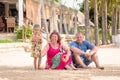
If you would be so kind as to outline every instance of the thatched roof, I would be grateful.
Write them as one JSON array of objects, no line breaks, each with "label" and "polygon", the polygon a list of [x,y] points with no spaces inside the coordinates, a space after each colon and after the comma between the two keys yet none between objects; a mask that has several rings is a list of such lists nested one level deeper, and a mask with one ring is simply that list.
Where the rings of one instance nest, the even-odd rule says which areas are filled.
[{"label": "thatched roof", "polygon": [[[78,26],[85,26],[85,16],[82,12],[78,11],[77,15],[78,19]],[[94,26],[94,23],[90,21],[90,26]]]}]

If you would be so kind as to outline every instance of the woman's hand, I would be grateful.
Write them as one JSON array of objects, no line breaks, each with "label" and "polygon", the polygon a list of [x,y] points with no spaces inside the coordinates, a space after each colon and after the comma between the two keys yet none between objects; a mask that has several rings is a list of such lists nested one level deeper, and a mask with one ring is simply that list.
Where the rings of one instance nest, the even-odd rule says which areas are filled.
[{"label": "woman's hand", "polygon": [[69,57],[68,55],[62,55],[62,60],[66,62],[68,61]]},{"label": "woman's hand", "polygon": [[65,61],[68,61],[69,57],[68,55],[65,55]]}]

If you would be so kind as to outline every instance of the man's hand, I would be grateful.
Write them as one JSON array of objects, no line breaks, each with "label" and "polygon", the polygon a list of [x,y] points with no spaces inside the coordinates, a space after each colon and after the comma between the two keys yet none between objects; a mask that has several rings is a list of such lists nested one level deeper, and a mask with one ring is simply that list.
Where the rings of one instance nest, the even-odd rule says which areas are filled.
[{"label": "man's hand", "polygon": [[93,56],[88,52],[86,53],[85,54],[85,55],[88,59],[89,60],[91,61],[92,60],[91,56]]}]

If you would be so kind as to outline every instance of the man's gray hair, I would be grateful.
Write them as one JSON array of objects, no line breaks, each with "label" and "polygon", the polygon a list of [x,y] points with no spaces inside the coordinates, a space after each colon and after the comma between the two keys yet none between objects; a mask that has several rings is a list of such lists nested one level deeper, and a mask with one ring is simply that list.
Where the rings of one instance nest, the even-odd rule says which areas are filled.
[{"label": "man's gray hair", "polygon": [[77,32],[76,35],[80,34],[83,35],[83,33],[81,32]]}]

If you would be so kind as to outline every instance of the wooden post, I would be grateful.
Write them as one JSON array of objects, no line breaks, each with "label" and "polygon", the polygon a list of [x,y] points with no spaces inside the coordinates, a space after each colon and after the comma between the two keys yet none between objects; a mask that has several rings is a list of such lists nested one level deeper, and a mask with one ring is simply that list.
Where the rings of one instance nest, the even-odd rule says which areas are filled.
[{"label": "wooden post", "polygon": [[42,5],[41,7],[42,3],[41,5],[41,0],[39,0],[38,13],[38,23],[40,26],[41,29],[41,9]]},{"label": "wooden post", "polygon": [[53,23],[54,26],[54,30],[56,30],[58,32],[57,20],[58,18],[56,12],[56,8],[54,6],[53,11],[53,16],[54,22],[53,20],[54,24]]},{"label": "wooden post", "polygon": [[53,32],[53,16],[52,18],[53,14],[53,8],[51,3],[50,14],[50,33]]},{"label": "wooden post", "polygon": [[48,33],[48,28],[46,18],[46,13],[45,9],[44,0],[41,0],[42,12],[44,13],[42,14],[44,19],[43,18],[44,24],[46,26],[44,26],[47,33]]},{"label": "wooden post", "polygon": [[63,20],[63,16],[62,15],[63,13],[62,8],[62,4],[60,7],[60,25],[59,23],[60,31],[61,35],[63,32],[62,26]]},{"label": "wooden post", "polygon": [[66,17],[67,15],[64,13],[63,17],[64,21],[64,29],[66,34],[68,34],[67,26]]},{"label": "wooden post", "polygon": [[19,16],[19,26],[22,26],[23,24],[23,0],[18,0],[19,4],[19,10],[18,8],[19,14],[18,13]]},{"label": "wooden post", "polygon": [[74,16],[75,20],[74,29],[74,34],[78,33],[77,32],[77,11],[75,11],[75,18]]},{"label": "wooden post", "polygon": [[9,12],[10,14],[9,9],[9,4],[7,3],[5,3],[5,16],[8,17],[9,17]]}]

